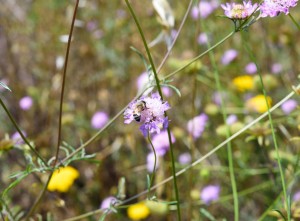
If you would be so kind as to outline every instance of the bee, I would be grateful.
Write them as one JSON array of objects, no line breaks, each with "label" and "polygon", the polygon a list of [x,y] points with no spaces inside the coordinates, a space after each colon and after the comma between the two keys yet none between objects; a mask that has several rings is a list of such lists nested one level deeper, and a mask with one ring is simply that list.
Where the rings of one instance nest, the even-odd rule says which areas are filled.
[{"label": "bee", "polygon": [[141,102],[137,102],[135,105],[134,112],[133,110],[133,115],[134,119],[138,122],[140,122],[141,118],[141,112],[145,110],[147,108],[146,106],[146,102],[144,101],[139,101]]}]

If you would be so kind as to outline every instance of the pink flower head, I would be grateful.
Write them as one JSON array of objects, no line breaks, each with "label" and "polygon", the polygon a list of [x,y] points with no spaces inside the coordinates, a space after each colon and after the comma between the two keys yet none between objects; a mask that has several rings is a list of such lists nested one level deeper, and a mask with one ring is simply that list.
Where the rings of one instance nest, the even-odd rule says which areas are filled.
[{"label": "pink flower head", "polygon": [[218,185],[209,185],[207,186],[202,189],[200,197],[202,201],[206,204],[210,204],[210,202],[215,201],[219,199],[220,190],[220,186]]},{"label": "pink flower head", "polygon": [[197,6],[193,6],[191,10],[191,17],[195,20],[197,20],[199,17],[199,8]]},{"label": "pink flower head", "polygon": [[154,93],[149,97],[142,97],[139,99],[130,103],[127,109],[125,110],[124,115],[125,121],[123,123],[128,124],[135,120],[141,123],[140,129],[145,137],[150,133],[160,133],[164,129],[168,128],[168,118],[164,116],[164,112],[170,109],[170,106],[167,101],[163,101],[158,93]]},{"label": "pink flower head", "polygon": [[296,109],[298,105],[297,101],[293,99],[290,99],[286,101],[281,105],[281,108],[284,113],[288,115],[289,114],[295,109]]},{"label": "pink flower head", "polygon": [[104,112],[96,112],[93,116],[91,120],[91,124],[94,129],[99,129],[103,127],[108,121],[109,119],[108,115]]},{"label": "pink flower head", "polygon": [[199,138],[202,134],[205,128],[206,124],[208,120],[208,116],[205,114],[203,113],[199,115],[188,121],[187,128],[188,131],[194,138],[195,139]]},{"label": "pink flower head", "polygon": [[178,160],[181,165],[185,165],[189,164],[192,160],[191,154],[187,152],[184,152],[186,153],[181,153],[183,154],[179,155]]},{"label": "pink flower head", "polygon": [[224,9],[224,13],[228,18],[236,20],[242,20],[247,18],[253,14],[258,7],[258,4],[253,4],[253,6],[251,1],[245,2],[247,1],[243,1],[243,4],[230,3],[222,4],[221,3],[221,7]]},{"label": "pink flower head", "polygon": [[117,199],[115,198],[116,197],[110,196],[106,198],[102,201],[100,208],[103,209],[108,209],[117,202]]},{"label": "pink flower head", "polygon": [[271,68],[271,72],[275,74],[279,74],[282,70],[282,65],[279,63],[274,63]]},{"label": "pink flower head", "polygon": [[26,96],[22,98],[21,98],[19,102],[19,105],[21,109],[25,110],[29,110],[31,107],[33,103],[33,101],[31,97],[30,96]]},{"label": "pink flower head", "polygon": [[199,14],[201,18],[207,18],[218,6],[218,2],[216,1],[211,1],[201,0],[199,3]]},{"label": "pink flower head", "polygon": [[253,74],[257,72],[257,68],[254,62],[250,62],[252,63],[247,64],[245,68],[246,73],[251,74]]},{"label": "pink flower head", "polygon": [[295,7],[297,4],[298,0],[264,0],[262,4],[260,5],[261,17],[274,17],[279,15],[280,13],[289,14],[289,8],[291,7]]},{"label": "pink flower head", "polygon": [[225,52],[222,57],[221,59],[221,63],[225,65],[228,65],[230,63],[237,57],[238,53],[237,51],[233,49],[230,49],[226,51]]},{"label": "pink flower head", "polygon": [[299,201],[300,201],[300,191],[296,192],[293,196],[293,201],[296,201],[294,202]]},{"label": "pink flower head", "polygon": [[[170,148],[169,145],[168,133],[167,131],[163,131],[159,134],[156,134],[152,139],[152,143],[155,149],[157,155],[160,156],[164,156],[169,149]],[[173,134],[171,132],[171,140],[173,144],[175,142],[175,138]]]},{"label": "pink flower head", "polygon": [[[19,132],[17,130],[11,137],[11,138],[14,142],[15,144],[19,145],[24,144],[24,142]],[[25,137],[26,137],[26,134],[23,130],[22,132]]]},{"label": "pink flower head", "polygon": [[229,125],[231,125],[235,123],[238,119],[236,115],[232,114],[233,115],[229,115],[226,120],[226,123]]},{"label": "pink flower head", "polygon": [[205,33],[201,33],[198,37],[197,42],[198,40],[198,44],[203,45],[207,44],[208,40],[208,35]]},{"label": "pink flower head", "polygon": [[[155,156],[153,152],[150,152],[147,156],[147,165],[146,165],[148,172],[152,173],[154,168],[155,158]],[[157,157],[156,160],[156,166],[155,171],[159,166],[159,157]]]}]

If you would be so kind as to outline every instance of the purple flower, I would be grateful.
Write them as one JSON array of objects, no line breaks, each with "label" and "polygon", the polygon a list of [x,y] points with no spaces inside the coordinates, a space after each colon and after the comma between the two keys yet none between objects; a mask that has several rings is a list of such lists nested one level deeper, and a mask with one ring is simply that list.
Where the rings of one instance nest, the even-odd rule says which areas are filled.
[{"label": "purple flower", "polygon": [[257,72],[257,68],[254,62],[250,62],[252,63],[247,64],[245,68],[246,73],[251,74],[253,74]]},{"label": "purple flower", "polygon": [[125,110],[124,115],[125,121],[123,123],[128,124],[135,120],[141,123],[140,129],[145,137],[149,134],[155,133],[159,134],[162,129],[166,129],[168,126],[168,118],[164,116],[164,112],[170,109],[170,106],[167,101],[163,101],[158,93],[154,93],[149,97],[142,97],[139,99],[130,103],[127,109]]},{"label": "purple flower", "polygon": [[226,120],[226,123],[229,125],[231,125],[237,121],[237,116],[233,114],[231,116],[230,114]]},{"label": "purple flower", "polygon": [[[167,131],[163,131],[159,134],[156,134],[152,139],[152,143],[155,149],[157,155],[160,156],[164,156],[169,149],[170,148],[169,145],[168,133]],[[171,140],[173,144],[175,142],[175,138],[173,134],[171,132]]]},{"label": "purple flower", "polygon": [[95,30],[97,30],[95,29],[99,26],[98,25],[97,21],[93,20],[89,21],[88,21],[86,25],[87,30],[91,32]]},{"label": "purple flower", "polygon": [[[18,145],[24,144],[24,142],[21,136],[17,130],[11,137],[11,138],[17,146]],[[26,134],[23,130],[22,132],[25,137],[26,137]]]},{"label": "purple flower", "polygon": [[224,9],[224,13],[228,18],[236,20],[242,20],[247,18],[253,14],[258,7],[258,4],[253,4],[253,6],[251,1],[245,2],[247,1],[243,1],[243,4],[230,3],[222,4],[221,3],[221,7]]},{"label": "purple flower", "polygon": [[282,111],[286,114],[288,115],[289,114],[296,108],[297,108],[298,104],[296,100],[292,99],[288,99],[290,100],[285,101],[281,106]]},{"label": "purple flower", "polygon": [[101,209],[109,209],[111,205],[114,205],[117,201],[117,199],[115,197],[111,196],[110,196],[106,198],[102,201],[100,208]]},{"label": "purple flower", "polygon": [[275,74],[277,74],[281,72],[282,70],[282,65],[278,63],[274,63],[271,68],[271,72]]},{"label": "purple flower", "polygon": [[199,43],[197,44],[203,45],[207,44],[208,40],[208,37],[206,33],[201,33],[198,37],[197,42]]},{"label": "purple flower", "polygon": [[295,7],[297,4],[298,0],[264,0],[260,7],[261,13],[261,17],[274,17],[279,15],[280,13],[289,14],[289,8],[291,7]]},{"label": "purple flower", "polygon": [[187,153],[183,153],[179,155],[178,160],[181,165],[186,165],[190,163],[192,159],[190,153],[186,152]]},{"label": "purple flower", "polygon": [[91,124],[94,129],[99,129],[103,127],[108,121],[109,119],[108,115],[104,112],[96,112],[93,116],[91,120]]},{"label": "purple flower", "polygon": [[199,3],[199,13],[201,18],[206,18],[217,8],[219,4],[218,2],[214,0],[210,1],[201,0]]},{"label": "purple flower", "polygon": [[21,98],[19,102],[19,105],[22,110],[29,110],[31,107],[33,103],[33,101],[31,97],[30,96],[26,96],[22,98]]},{"label": "purple flower", "polygon": [[191,10],[191,17],[195,20],[197,20],[199,17],[199,8],[197,6],[193,6]]},{"label": "purple flower", "polygon": [[219,185],[209,185],[207,186],[202,189],[200,197],[203,202],[208,205],[209,204],[211,203],[209,202],[215,201],[219,199],[220,187]]},{"label": "purple flower", "polygon": [[195,138],[193,139],[199,138],[202,134],[205,128],[206,124],[208,120],[208,116],[205,114],[203,113],[198,116],[194,117],[193,119],[188,121],[187,128],[188,132]]},{"label": "purple flower", "polygon": [[296,192],[293,196],[293,201],[299,201],[300,199],[300,191]]},{"label": "purple flower", "polygon": [[[155,156],[153,152],[150,152],[147,156],[147,166],[146,164],[148,172],[151,172],[152,173],[154,168],[155,158]],[[159,164],[159,157],[157,157],[156,160],[156,166],[155,171],[158,168]]]},{"label": "purple flower", "polygon": [[230,63],[237,57],[238,53],[237,51],[233,49],[230,49],[226,51],[225,52],[222,57],[221,60],[222,64],[227,65]]}]

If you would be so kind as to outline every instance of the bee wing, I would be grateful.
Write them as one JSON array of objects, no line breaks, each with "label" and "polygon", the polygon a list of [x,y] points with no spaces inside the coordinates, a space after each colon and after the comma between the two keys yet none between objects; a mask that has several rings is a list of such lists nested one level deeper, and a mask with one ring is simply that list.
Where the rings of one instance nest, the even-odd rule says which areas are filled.
[{"label": "bee wing", "polygon": [[170,6],[170,5],[167,0],[152,0],[152,3],[154,8],[160,17],[161,19],[162,24],[168,27],[169,28],[173,28],[175,23],[175,20],[173,12]]}]

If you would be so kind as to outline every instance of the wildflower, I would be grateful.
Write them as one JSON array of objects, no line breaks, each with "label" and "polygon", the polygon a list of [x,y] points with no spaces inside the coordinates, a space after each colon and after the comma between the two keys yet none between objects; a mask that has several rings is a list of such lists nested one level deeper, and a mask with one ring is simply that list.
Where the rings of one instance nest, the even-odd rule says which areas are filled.
[{"label": "wildflower", "polygon": [[271,107],[272,100],[268,95],[267,99],[268,103],[268,106],[267,105],[266,100],[264,96],[265,95],[258,95],[246,101],[246,107],[251,110],[255,111],[259,113],[263,113],[269,109],[267,108],[269,107],[267,106]]},{"label": "wildflower", "polygon": [[198,37],[197,42],[199,43],[197,44],[204,45],[208,43],[208,35],[205,33],[201,33]]},{"label": "wildflower", "polygon": [[191,16],[194,20],[198,20],[199,16],[199,10],[198,6],[193,6],[191,10]]},{"label": "wildflower", "polygon": [[253,89],[254,87],[254,80],[252,76],[246,75],[241,75],[243,76],[239,76],[233,79],[233,84],[237,89],[238,90],[242,92]]},{"label": "wildflower", "polygon": [[[125,120],[124,123],[127,124],[131,123],[135,119],[133,115],[136,114],[139,118],[139,122],[143,124],[139,128],[145,137],[150,133],[157,133],[159,134],[162,129],[166,129],[168,126],[168,118],[164,116],[164,112],[170,109],[170,106],[167,101],[162,101],[160,96],[157,92],[148,97],[143,97],[129,104],[129,107],[125,110],[124,115]],[[141,105],[145,106],[142,108],[137,107]]]},{"label": "wildflower", "polygon": [[237,57],[238,53],[237,51],[233,49],[230,49],[226,51],[225,52],[222,57],[221,59],[221,63],[224,65],[228,65],[230,63]]},{"label": "wildflower", "polygon": [[111,205],[112,205],[117,202],[117,199],[115,197],[111,196],[110,196],[106,198],[102,201],[100,208],[103,209],[109,209]]},{"label": "wildflower", "polygon": [[107,113],[103,112],[96,112],[93,116],[91,120],[91,124],[94,129],[99,129],[103,127],[108,121],[109,117],[108,117]]},{"label": "wildflower", "polygon": [[70,166],[65,166],[67,167],[60,168],[54,171],[54,172],[49,183],[47,188],[49,191],[53,191],[66,192],[69,190],[73,183],[75,179],[77,179],[79,176],[79,172],[74,168]]},{"label": "wildflower", "polygon": [[220,186],[218,185],[209,185],[205,187],[204,187],[201,192],[200,195],[201,200],[206,204],[210,204],[210,202],[215,201],[219,199],[220,190]]},{"label": "wildflower", "polygon": [[271,68],[271,72],[274,74],[279,74],[282,70],[282,65],[278,63],[274,63]]},{"label": "wildflower", "polygon": [[211,1],[201,0],[199,3],[199,14],[201,18],[207,18],[218,6],[219,5],[217,1]]},{"label": "wildflower", "polygon": [[[17,130],[11,137],[11,138],[14,142],[14,144],[19,145],[24,144],[24,142],[21,136]],[[26,134],[23,130],[22,132],[25,137],[26,137]]]},{"label": "wildflower", "polygon": [[252,63],[247,64],[245,68],[246,73],[251,74],[253,74],[257,72],[257,68],[254,62],[250,62]]},{"label": "wildflower", "polygon": [[297,101],[292,99],[288,99],[290,100],[285,101],[281,106],[282,111],[286,114],[288,115],[290,113],[295,109],[298,105]]},{"label": "wildflower", "polygon": [[300,201],[300,191],[296,192],[293,196],[293,201]]},{"label": "wildflower", "polygon": [[[155,156],[153,152],[150,152],[147,156],[147,165],[146,165],[148,172],[152,173],[154,168],[155,158]],[[155,171],[159,166],[159,159],[157,156],[156,160],[156,164],[155,167],[156,165]]]},{"label": "wildflower", "polygon": [[229,125],[231,125],[235,123],[236,121],[237,123],[237,116],[233,114],[231,115],[229,115],[226,120],[226,123]]},{"label": "wildflower", "polygon": [[187,152],[180,154],[178,158],[178,160],[181,165],[185,165],[189,164],[192,160],[191,154]]},{"label": "wildflower", "polygon": [[19,105],[22,110],[29,110],[31,107],[33,103],[33,101],[31,97],[30,96],[27,96],[23,97],[21,100],[20,98]]},{"label": "wildflower", "polygon": [[243,1],[243,4],[230,3],[222,4],[221,3],[221,7],[224,9],[224,13],[228,18],[236,20],[242,20],[247,18],[253,14],[258,7],[258,4],[253,4],[253,6],[251,1],[245,2],[247,1]]},{"label": "wildflower", "polygon": [[[152,143],[155,149],[157,155],[162,156],[164,156],[169,149],[170,148],[169,145],[168,132],[166,131],[164,131],[159,134],[156,134],[152,139]],[[175,142],[175,138],[173,134],[171,132],[171,140],[173,144]]]},{"label": "wildflower", "polygon": [[195,139],[200,137],[202,134],[205,128],[206,124],[208,120],[208,118],[206,114],[203,113],[198,116],[194,117],[193,119],[188,121],[187,128],[188,131]]},{"label": "wildflower", "polygon": [[279,15],[280,13],[289,14],[289,8],[291,7],[295,7],[297,4],[298,0],[264,0],[262,4],[260,5],[261,17],[274,17]]},{"label": "wildflower", "polygon": [[128,217],[133,220],[138,220],[147,218],[150,214],[150,210],[149,209],[145,204],[144,202],[139,202],[141,203],[134,204],[128,207],[127,212]]}]

